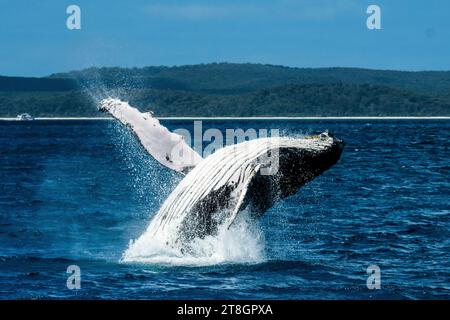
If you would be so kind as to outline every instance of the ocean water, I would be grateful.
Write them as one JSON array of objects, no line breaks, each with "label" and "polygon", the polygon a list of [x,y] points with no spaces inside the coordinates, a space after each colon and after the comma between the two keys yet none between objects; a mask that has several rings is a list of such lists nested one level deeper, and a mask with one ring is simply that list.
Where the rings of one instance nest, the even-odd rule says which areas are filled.
[{"label": "ocean water", "polygon": [[[203,129],[270,128],[280,129],[283,135],[301,135],[329,131],[347,142],[340,162],[292,196],[278,203],[257,221],[242,220],[234,229],[198,243],[204,254],[197,257],[174,257],[163,251],[151,263],[125,262],[122,257],[130,242],[141,235],[164,200],[182,177],[163,167],[144,152],[131,133],[114,121],[105,120],[71,121],[0,121],[0,299],[311,299],[450,299],[450,120],[329,120],[203,121]],[[367,268],[376,264],[381,270],[381,289],[372,291],[367,288]],[[81,289],[69,290],[66,284],[70,264],[81,268]],[[192,121],[161,121],[171,129],[182,128],[192,130]]]}]

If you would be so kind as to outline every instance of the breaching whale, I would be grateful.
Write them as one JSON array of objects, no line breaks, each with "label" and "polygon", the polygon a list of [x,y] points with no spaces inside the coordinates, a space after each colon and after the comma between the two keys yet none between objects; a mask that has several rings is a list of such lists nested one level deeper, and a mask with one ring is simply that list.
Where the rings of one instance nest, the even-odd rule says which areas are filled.
[{"label": "breaching whale", "polygon": [[[150,235],[161,242],[185,252],[189,250],[189,244],[193,239],[215,234],[221,225],[231,226],[240,212],[246,209],[254,216],[259,216],[272,206],[276,201],[296,193],[299,188],[335,164],[340,158],[344,143],[326,132],[319,135],[299,138],[281,137],[260,138],[224,147],[204,159],[185,142],[182,136],[171,132],[149,113],[142,113],[125,102],[111,98],[101,100],[99,109],[110,114],[132,130],[142,145],[155,159],[168,168],[183,173],[184,177],[165,201],[143,235],[135,241],[135,245]],[[267,159],[273,160],[275,153],[277,162],[273,169],[268,166]]]}]

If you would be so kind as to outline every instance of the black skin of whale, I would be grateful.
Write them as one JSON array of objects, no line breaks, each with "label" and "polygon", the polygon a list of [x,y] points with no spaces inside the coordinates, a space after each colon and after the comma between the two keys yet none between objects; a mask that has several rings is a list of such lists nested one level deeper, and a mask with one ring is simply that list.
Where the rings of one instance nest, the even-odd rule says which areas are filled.
[{"label": "black skin of whale", "polygon": [[[330,148],[323,151],[307,151],[303,149],[293,148],[279,148],[279,168],[277,174],[273,175],[265,175],[257,174],[250,182],[247,193],[241,208],[248,208],[252,216],[256,218],[262,215],[278,201],[296,193],[304,185],[312,180],[337,163],[341,156],[343,150],[344,144],[343,140],[334,139],[333,143]],[[210,194],[201,201],[194,210],[194,215],[184,221],[181,226],[180,231],[181,236],[179,240],[182,243],[187,243],[191,240],[198,237],[203,238],[208,235],[213,235],[217,233],[219,225],[224,222],[225,217],[220,214],[221,210],[228,208],[231,200],[230,194],[233,190],[232,186],[228,185]]]}]

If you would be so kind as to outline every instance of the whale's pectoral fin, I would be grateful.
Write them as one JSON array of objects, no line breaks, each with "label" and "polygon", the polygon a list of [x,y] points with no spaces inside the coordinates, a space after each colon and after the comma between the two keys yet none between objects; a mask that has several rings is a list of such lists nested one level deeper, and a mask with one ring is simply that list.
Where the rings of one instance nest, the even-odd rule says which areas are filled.
[{"label": "whale's pectoral fin", "polygon": [[171,132],[149,113],[142,113],[137,109],[130,106],[129,104],[118,99],[109,98],[103,99],[100,103],[99,110],[110,113],[115,118],[130,129],[137,137],[139,141],[146,150],[151,155],[159,162],[165,166],[178,172],[187,173],[201,161],[202,157],[189,146],[181,135]]},{"label": "whale's pectoral fin", "polygon": [[253,167],[249,173],[250,174],[244,175],[244,182],[242,185],[238,199],[235,207],[227,222],[228,223],[227,228],[229,229],[232,225],[236,219],[237,216],[240,211],[244,209],[246,202],[245,200],[248,192],[249,186],[252,180],[258,173],[261,166],[262,165],[257,165],[254,169]]}]

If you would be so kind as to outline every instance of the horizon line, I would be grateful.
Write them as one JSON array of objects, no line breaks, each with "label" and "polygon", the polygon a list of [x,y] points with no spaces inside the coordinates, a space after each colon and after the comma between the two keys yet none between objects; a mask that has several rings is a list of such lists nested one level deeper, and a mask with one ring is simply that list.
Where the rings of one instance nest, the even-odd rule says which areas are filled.
[{"label": "horizon line", "polygon": [[100,69],[105,68],[137,69],[141,69],[155,67],[175,68],[208,65],[220,64],[241,65],[256,65],[276,67],[295,69],[352,69],[376,71],[383,71],[406,72],[414,73],[427,72],[450,72],[450,69],[399,69],[379,68],[375,68],[356,66],[323,66],[309,67],[293,66],[278,64],[255,62],[227,62],[218,62],[196,63],[191,64],[155,65],[133,66],[120,66],[116,65],[112,66],[103,66],[99,65],[95,66],[82,67],[79,69],[74,69],[63,71],[52,72],[46,75],[38,76],[14,75],[4,75],[0,74],[0,77],[12,77],[35,78],[45,78],[57,74],[62,74],[66,73],[77,72],[94,68]]},{"label": "horizon line", "polygon": [[[317,116],[305,117],[282,117],[284,116],[276,117],[200,117],[154,117],[159,120],[384,120],[412,120],[416,119],[419,120],[423,119],[436,120],[450,120],[450,116],[325,116],[321,117]],[[0,121],[22,121],[20,122],[47,120],[116,120],[112,117],[37,117],[32,120],[21,120],[14,117],[0,117]]]}]

